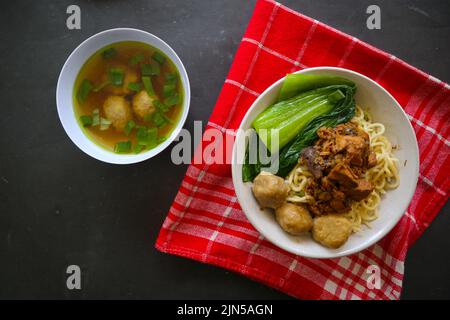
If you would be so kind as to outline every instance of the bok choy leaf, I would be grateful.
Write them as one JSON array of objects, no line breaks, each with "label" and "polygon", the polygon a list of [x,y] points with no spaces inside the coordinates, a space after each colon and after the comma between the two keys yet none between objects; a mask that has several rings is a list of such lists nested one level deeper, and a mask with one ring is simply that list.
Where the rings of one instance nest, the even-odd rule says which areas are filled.
[{"label": "bok choy leaf", "polygon": [[[295,74],[287,76],[280,91],[278,102],[264,110],[254,121],[253,125],[259,137],[264,143],[261,147],[267,146],[268,154],[277,155],[278,167],[276,174],[283,177],[287,175],[297,163],[303,148],[312,145],[317,139],[316,131],[321,127],[333,127],[341,123],[347,122],[354,116],[355,110],[354,94],[356,89],[355,84],[349,80],[337,77],[324,75],[310,75]],[[247,148],[243,169],[243,182],[252,181],[264,168],[260,160],[258,151],[256,163],[249,163],[249,149]],[[262,129],[278,131],[279,144],[277,149],[272,150],[271,134],[260,134]]]}]

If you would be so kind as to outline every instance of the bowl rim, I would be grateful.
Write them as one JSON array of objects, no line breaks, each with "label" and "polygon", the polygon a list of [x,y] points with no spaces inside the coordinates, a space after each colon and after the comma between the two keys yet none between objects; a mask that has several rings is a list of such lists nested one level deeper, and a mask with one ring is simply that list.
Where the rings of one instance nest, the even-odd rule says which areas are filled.
[{"label": "bowl rim", "polygon": [[401,209],[403,213],[396,216],[391,224],[386,226],[370,240],[363,242],[359,245],[341,252],[335,252],[331,249],[325,254],[310,254],[300,253],[283,244],[278,242],[275,237],[261,229],[257,222],[258,218],[247,213],[247,211],[250,211],[242,195],[237,190],[237,185],[244,183],[238,180],[238,175],[237,171],[242,165],[237,164],[237,155],[238,141],[242,139],[243,131],[242,125],[247,122],[252,110],[258,105],[260,100],[282,82],[285,80],[285,75],[273,83],[258,96],[247,111],[240,124],[237,133],[233,149],[232,160],[232,179],[237,198],[244,213],[254,228],[270,242],[276,246],[286,251],[296,255],[308,258],[325,259],[338,258],[348,256],[359,252],[375,244],[390,232],[398,223],[405,214],[410,203],[415,193],[419,175],[420,160],[418,142],[411,123],[408,118],[407,114],[398,102],[388,91],[375,81],[366,76],[355,71],[343,68],[330,66],[320,66],[299,70],[292,73],[299,74],[317,71],[325,71],[347,73],[363,78],[376,86],[383,91],[392,100],[394,105],[400,110],[402,115],[406,121],[408,129],[414,138],[414,144],[410,147],[414,148],[414,152],[417,156],[415,163],[414,178],[414,184],[410,188],[407,200]]},{"label": "bowl rim", "polygon": [[[82,151],[91,157],[106,163],[115,164],[130,164],[142,162],[156,156],[168,147],[178,136],[186,121],[190,107],[191,93],[189,76],[183,63],[173,48],[166,42],[157,36],[149,32],[135,28],[123,27],[119,27],[101,31],[90,36],[79,44],[70,54],[65,61],[58,77],[56,89],[56,104],[59,120],[70,140]],[[171,54],[175,59],[171,58],[179,71],[181,77],[185,77],[186,80],[183,86],[183,110],[176,126],[172,131],[168,139],[154,148],[138,154],[117,154],[102,147],[90,139],[78,124],[78,128],[86,140],[103,150],[110,156],[106,158],[107,157],[92,151],[92,149],[81,144],[77,140],[63,117],[62,112],[64,101],[60,101],[59,95],[66,88],[62,88],[61,80],[66,72],[71,61],[86,44],[97,38],[109,33],[124,32],[122,31],[140,34],[153,39],[157,42],[160,42],[163,46],[151,44],[144,40],[127,40],[125,39],[113,41],[95,49],[89,56],[80,66],[80,70],[83,65],[95,52],[103,47],[119,42],[126,41],[134,41],[141,42],[156,48],[167,55]],[[72,97],[73,82],[70,91]],[[71,100],[70,104],[73,109],[73,104]]]}]

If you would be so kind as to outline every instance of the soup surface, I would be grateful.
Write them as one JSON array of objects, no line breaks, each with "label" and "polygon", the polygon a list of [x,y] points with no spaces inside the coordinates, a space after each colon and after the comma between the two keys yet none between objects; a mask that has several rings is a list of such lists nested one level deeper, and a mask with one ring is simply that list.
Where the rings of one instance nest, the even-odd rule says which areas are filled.
[{"label": "soup surface", "polygon": [[165,140],[170,134],[179,120],[181,114],[183,101],[183,89],[179,74],[173,62],[160,51],[153,47],[141,42],[117,42],[101,49],[92,55],[81,68],[74,85],[73,96],[73,103],[76,117],[85,134],[94,142],[107,150],[118,153],[139,153],[154,148]]}]

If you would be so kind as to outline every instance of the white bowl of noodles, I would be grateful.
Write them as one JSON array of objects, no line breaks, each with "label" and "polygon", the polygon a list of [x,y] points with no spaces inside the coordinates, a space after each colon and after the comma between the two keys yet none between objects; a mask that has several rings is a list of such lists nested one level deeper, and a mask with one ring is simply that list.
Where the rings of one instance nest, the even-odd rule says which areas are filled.
[{"label": "white bowl of noodles", "polygon": [[380,123],[384,126],[383,134],[393,147],[392,154],[397,159],[396,164],[398,172],[398,184],[381,196],[376,213],[372,212],[369,223],[361,225],[359,231],[353,233],[343,245],[335,250],[325,247],[313,240],[310,233],[298,236],[291,235],[284,231],[276,221],[273,209],[261,209],[259,204],[253,195],[251,182],[243,182],[242,171],[247,143],[245,131],[251,128],[254,120],[262,111],[275,102],[284,80],[283,78],[274,83],[258,97],[248,111],[243,119],[236,137],[233,153],[232,175],[236,194],[242,209],[251,223],[266,239],[282,249],[301,256],[313,258],[334,258],[349,255],[360,251],[374,244],[387,234],[398,222],[406,211],[415,191],[419,172],[419,153],[416,137],[407,116],[397,101],[380,85],[365,76],[350,70],[332,67],[319,67],[302,70],[296,73],[338,76],[353,81],[357,87],[355,98],[356,104],[371,116],[371,122]]}]

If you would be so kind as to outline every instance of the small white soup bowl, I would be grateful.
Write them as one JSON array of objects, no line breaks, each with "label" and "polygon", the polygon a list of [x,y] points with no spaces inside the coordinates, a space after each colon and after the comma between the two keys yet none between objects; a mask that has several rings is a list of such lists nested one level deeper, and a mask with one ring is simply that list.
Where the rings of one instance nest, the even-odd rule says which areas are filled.
[{"label": "small white soup bowl", "polygon": [[[66,61],[59,76],[56,93],[56,99],[58,114],[61,122],[66,132],[72,141],[83,151],[94,158],[108,163],[119,164],[125,164],[136,163],[150,158],[156,155],[165,149],[177,136],[183,126],[188,114],[190,102],[190,86],[188,76],[184,66],[180,59],[175,52],[169,45],[159,38],[147,32],[141,30],[129,28],[116,28],[97,33],[84,41],[73,51]],[[179,72],[184,92],[184,96],[182,108],[182,113],[176,126],[172,131],[170,135],[165,141],[154,148],[137,154],[117,154],[103,148],[96,144],[87,137],[78,123],[75,114],[72,100],[75,80],[81,68],[88,58],[100,49],[111,44],[123,41],[136,41],[145,43],[160,50],[172,60]]]},{"label": "small white soup bowl", "polygon": [[385,134],[392,144],[400,147],[393,152],[399,161],[400,186],[396,189],[390,190],[383,196],[380,203],[378,219],[370,223],[370,228],[363,227],[358,233],[352,234],[347,242],[341,247],[337,249],[330,249],[323,246],[314,241],[309,233],[302,236],[292,236],[283,231],[275,219],[273,210],[266,209],[262,211],[253,195],[250,182],[242,183],[242,166],[246,145],[244,131],[250,128],[253,121],[261,112],[275,101],[285,78],[280,79],[263,92],[255,101],[246,114],[240,126],[233,151],[232,177],[237,197],[242,209],[253,226],[268,240],[277,246],[289,252],[302,256],[312,258],[334,258],[349,255],[360,251],[374,244],[388,233],[397,223],[406,211],[415,191],[419,172],[419,156],[417,140],[412,127],[404,111],[395,99],[381,86],[367,77],[351,70],[332,67],[316,67],[302,70],[296,73],[307,74],[327,74],[346,78],[356,83],[357,87],[355,98],[357,104],[371,113],[374,121],[383,123],[386,128]]}]

